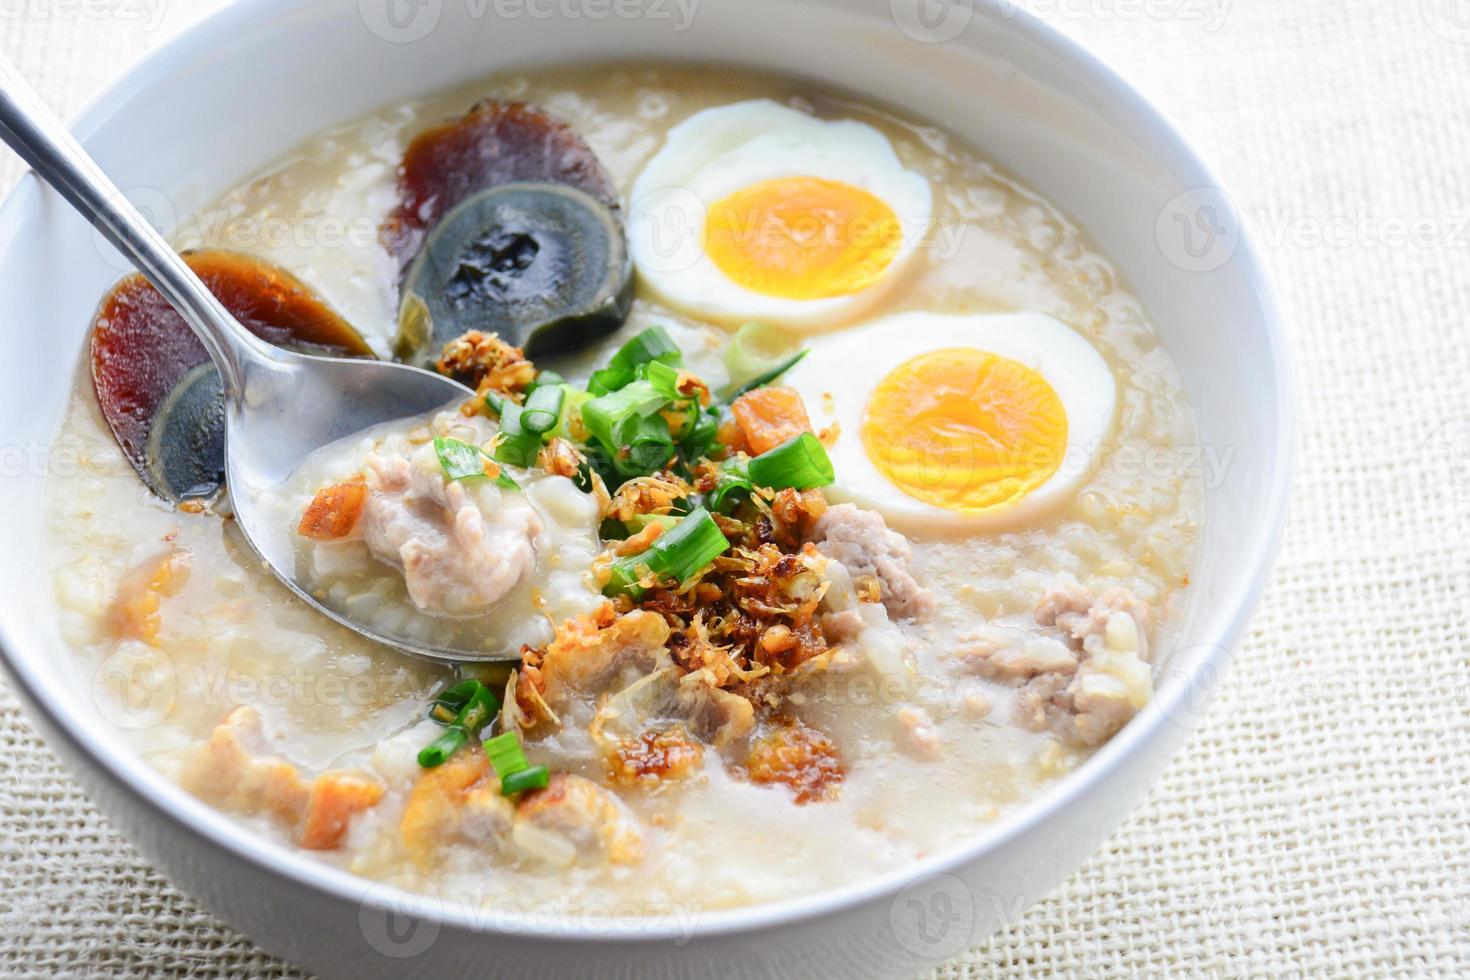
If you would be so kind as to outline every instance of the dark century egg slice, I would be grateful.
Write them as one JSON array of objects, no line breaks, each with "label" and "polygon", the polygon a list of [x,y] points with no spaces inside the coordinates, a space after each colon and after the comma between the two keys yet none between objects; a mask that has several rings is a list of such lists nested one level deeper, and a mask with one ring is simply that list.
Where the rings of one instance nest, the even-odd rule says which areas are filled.
[{"label": "dark century egg slice", "polygon": [[[139,274],[121,279],[105,296],[93,321],[90,353],[93,382],[102,413],[123,451],[146,484],[157,494],[172,501],[213,497],[224,481],[224,408],[221,382],[199,340],[163,296]],[[184,259],[231,313],[258,336],[274,344],[303,352],[341,356],[372,356],[371,350],[355,330],[294,276],[262,260],[229,251],[203,250],[186,254]]]},{"label": "dark century egg slice", "polygon": [[405,277],[395,353],[407,362],[431,363],[445,344],[469,330],[493,332],[533,356],[576,347],[616,329],[627,314],[632,297],[630,266],[621,229],[611,211],[591,196],[564,184],[508,183],[474,194],[451,210],[435,226]]},{"label": "dark century egg slice", "polygon": [[492,331],[533,355],[585,343],[618,327],[631,303],[631,272],[613,183],[589,146],[565,123],[525,103],[484,100],[463,115],[423,132],[406,149],[399,175],[399,204],[382,227],[382,240],[404,271],[396,355],[409,363],[431,365],[446,342],[472,329]]},{"label": "dark century egg slice", "polygon": [[570,126],[531,105],[488,99],[478,103],[466,113],[423,132],[411,142],[404,155],[399,174],[400,203],[383,227],[383,240],[402,268],[407,266],[418,252],[428,231],[449,210],[475,192],[508,182],[546,182],[573,185],[614,210],[618,204],[611,180],[591,149]]}]

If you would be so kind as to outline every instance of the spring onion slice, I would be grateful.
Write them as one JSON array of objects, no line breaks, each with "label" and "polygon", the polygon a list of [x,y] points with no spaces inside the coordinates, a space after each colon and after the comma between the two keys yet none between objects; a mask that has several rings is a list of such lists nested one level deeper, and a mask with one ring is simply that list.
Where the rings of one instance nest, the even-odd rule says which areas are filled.
[{"label": "spring onion slice", "polygon": [[483,747],[498,777],[503,780],[510,775],[529,767],[529,763],[524,753],[518,733],[509,731],[483,741]]},{"label": "spring onion slice", "polygon": [[510,400],[498,399],[492,405],[487,395],[487,402],[499,415],[501,439],[495,448],[493,457],[496,461],[527,468],[533,465],[541,447],[541,434],[526,428],[523,423],[523,408]]},{"label": "spring onion slice", "polygon": [[464,707],[479,688],[483,686],[479,680],[473,679],[468,679],[459,682],[445,689],[432,703],[432,708],[443,707],[451,711],[451,719]]},{"label": "spring onion slice", "polygon": [[647,381],[669,401],[678,401],[686,398],[678,390],[680,368],[657,361],[651,361],[639,366],[637,373],[638,379]]},{"label": "spring onion slice", "polygon": [[458,480],[487,476],[485,466],[486,456],[479,447],[454,438],[436,437],[433,442],[436,455],[447,477],[451,480]]},{"label": "spring onion slice", "polygon": [[[451,480],[463,480],[488,476],[485,466],[486,460],[492,458],[477,446],[450,437],[435,437],[434,442],[435,452],[446,475]],[[502,489],[519,491],[520,487],[508,474],[501,470],[495,476],[495,484]]]},{"label": "spring onion slice", "polygon": [[722,467],[716,487],[705,496],[705,504],[716,513],[731,514],[737,506],[753,492],[754,486],[746,472],[744,462],[732,461],[725,462]]},{"label": "spring onion slice", "polygon": [[455,723],[468,734],[475,734],[495,717],[501,709],[501,701],[488,687],[481,685],[468,701],[457,717]]},{"label": "spring onion slice", "polygon": [[582,418],[589,432],[611,451],[616,451],[621,445],[618,439],[619,433],[635,419],[654,415],[667,404],[668,398],[645,379],[630,383],[616,391],[592,399],[582,404]]},{"label": "spring onion slice", "polygon": [[699,411],[696,421],[689,434],[683,441],[682,445],[688,458],[693,459],[708,455],[713,447],[718,433],[719,415],[717,410],[712,408]]},{"label": "spring onion slice", "polygon": [[728,389],[721,399],[722,403],[728,405],[747,392],[770,384],[778,379],[798,363],[809,353],[809,349],[804,348],[784,360],[773,368],[758,375],[744,384]]},{"label": "spring onion slice", "polygon": [[753,319],[741,325],[732,336],[723,354],[723,360],[729,376],[732,389],[773,369],[795,352],[799,345],[792,336],[774,325]]},{"label": "spring onion slice", "polygon": [[441,765],[446,761],[468,742],[468,736],[464,729],[456,725],[447,728],[437,739],[419,752],[417,760],[421,768],[433,768]]},{"label": "spring onion slice", "polygon": [[549,432],[556,426],[561,414],[565,393],[562,387],[554,385],[543,385],[535,388],[528,396],[520,414],[520,425],[524,430],[541,435]]},{"label": "spring onion slice", "polygon": [[635,514],[624,523],[627,529],[632,533],[636,533],[645,529],[648,525],[657,523],[663,527],[666,532],[676,526],[680,518],[671,514]]},{"label": "spring onion slice", "polygon": [[623,450],[614,457],[617,468],[627,476],[645,475],[661,469],[674,454],[674,443],[667,423],[660,415],[633,418],[620,434],[619,441],[623,443]]},{"label": "spring onion slice", "polygon": [[662,534],[645,552],[617,559],[612,563],[610,580],[604,588],[604,594],[611,596],[626,594],[638,599],[646,590],[640,583],[641,573],[644,568],[661,581],[683,582],[693,577],[729,548],[729,543],[708,511],[702,507],[692,511],[670,530]]},{"label": "spring onion slice", "polygon": [[472,736],[492,721],[500,712],[501,702],[491,689],[475,678],[460,682],[447,689],[430,705],[429,717],[446,726],[446,731],[419,753],[418,760],[421,767],[432,768],[442,764],[469,741]]},{"label": "spring onion slice", "polygon": [[557,372],[549,370],[542,370],[537,373],[531,386],[531,390],[537,387],[556,385],[562,385],[566,383],[565,378]]},{"label": "spring onion slice", "polygon": [[[554,437],[573,438],[574,430],[586,428],[581,423],[582,406],[594,396],[590,392],[567,385],[561,385],[564,397],[560,414],[556,425],[548,435]],[[579,438],[572,441],[581,441]]]},{"label": "spring onion slice", "polygon": [[801,490],[829,485],[834,481],[835,475],[830,459],[820,441],[811,432],[803,432],[772,449],[749,460],[746,470],[750,482],[756,486],[777,489],[791,488]]},{"label": "spring onion slice", "polygon": [[639,333],[620,348],[609,361],[607,367],[593,373],[588,384],[588,390],[599,396],[621,389],[634,380],[639,365],[655,361],[675,365],[682,363],[682,353],[661,326],[653,326]]},{"label": "spring onion slice", "polygon": [[550,774],[548,768],[542,764],[528,767],[510,774],[501,780],[501,793],[507,796],[533,789],[545,788],[549,783]]},{"label": "spring onion slice", "polygon": [[637,380],[616,391],[583,403],[581,415],[584,425],[620,475],[635,476],[653,472],[671,457],[675,448],[667,424],[658,414],[669,402],[648,380]]}]

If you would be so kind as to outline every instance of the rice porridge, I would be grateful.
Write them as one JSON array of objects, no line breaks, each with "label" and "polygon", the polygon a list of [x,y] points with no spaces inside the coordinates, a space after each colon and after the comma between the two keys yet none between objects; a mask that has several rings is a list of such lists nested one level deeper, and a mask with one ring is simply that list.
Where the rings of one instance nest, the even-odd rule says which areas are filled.
[{"label": "rice porridge", "polygon": [[318,135],[184,222],[174,241],[251,328],[282,344],[429,364],[466,382],[465,402],[327,447],[271,494],[281,524],[297,535],[299,580],[323,603],[348,616],[489,658],[456,664],[415,659],[330,622],[275,580],[246,547],[219,486],[207,363],[180,341],[149,389],[127,362],[181,326],[134,280],[104,304],[57,443],[99,463],[48,483],[50,565],[66,638],[120,737],[167,777],[261,833],[346,870],[494,908],[657,912],[738,906],[818,891],[903,865],[966,839],[1075,767],[1146,705],[1184,604],[1204,507],[1192,413],[1176,371],[1141,307],[1074,223],[943,130],[804,83],[729,71],[613,66],[500,77],[420,103],[394,106]]}]

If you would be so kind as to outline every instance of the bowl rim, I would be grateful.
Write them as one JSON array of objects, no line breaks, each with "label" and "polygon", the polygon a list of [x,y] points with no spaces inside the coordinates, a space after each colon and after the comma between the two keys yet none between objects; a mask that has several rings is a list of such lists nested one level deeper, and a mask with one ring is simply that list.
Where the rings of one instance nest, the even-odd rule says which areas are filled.
[{"label": "bowl rim", "polygon": [[[1216,604],[1234,609],[1220,634],[1189,645],[1208,649],[1182,680],[1163,689],[1134,719],[1078,767],[1009,814],[965,840],[901,867],[813,893],[735,908],[697,911],[692,925],[667,924],[646,916],[604,917],[625,927],[586,927],[587,917],[475,911],[446,899],[414,892],[327,865],[253,830],[188,794],[129,750],[92,745],[63,721],[64,708],[47,697],[47,683],[15,649],[4,622],[0,622],[0,658],[26,701],[76,755],[90,760],[96,773],[189,836],[191,844],[205,844],[259,870],[308,889],[322,897],[400,912],[469,933],[581,943],[654,944],[716,938],[761,929],[786,928],[836,915],[894,895],[909,883],[951,872],[1024,835],[1090,793],[1167,724],[1198,707],[1187,702],[1202,675],[1211,685],[1223,676],[1264,591],[1283,536],[1295,459],[1296,398],[1279,304],[1252,232],[1240,219],[1228,194],[1220,195],[1242,232],[1232,261],[1254,286],[1273,370],[1268,379],[1279,401],[1268,456],[1275,460],[1263,518],[1254,528],[1245,563],[1251,572],[1226,586]],[[1168,148],[1175,171],[1195,177],[1193,187],[1225,189],[1172,120],[1100,57],[1010,0],[970,0],[977,18],[1002,19],[1031,42],[1079,69],[1100,92]],[[293,10],[297,0],[233,0],[134,60],[67,122],[80,142],[139,90],[155,84],[182,60],[206,51],[235,28]],[[0,204],[0,242],[15,229],[21,190],[40,179],[28,170]]]}]

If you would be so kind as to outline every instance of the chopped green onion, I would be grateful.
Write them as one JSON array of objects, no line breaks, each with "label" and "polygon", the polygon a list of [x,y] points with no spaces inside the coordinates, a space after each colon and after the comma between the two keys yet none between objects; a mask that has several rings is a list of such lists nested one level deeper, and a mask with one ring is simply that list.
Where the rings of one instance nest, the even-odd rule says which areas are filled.
[{"label": "chopped green onion", "polygon": [[657,361],[651,361],[639,366],[635,377],[647,381],[669,401],[677,401],[686,398],[678,391],[679,368]]},{"label": "chopped green onion", "polygon": [[449,480],[459,480],[487,475],[485,467],[486,455],[479,447],[454,438],[435,437],[433,445],[441,466]]},{"label": "chopped green onion", "polygon": [[545,765],[536,765],[512,773],[501,780],[501,791],[503,795],[509,796],[519,792],[535,789],[545,788],[549,783],[550,773]]},{"label": "chopped green onion", "polygon": [[531,386],[531,390],[537,387],[557,385],[558,386],[566,383],[565,378],[557,372],[549,370],[542,370],[537,373]]},{"label": "chopped green onion", "polygon": [[501,701],[488,687],[481,685],[457,716],[456,722],[467,734],[475,734],[495,717],[501,709]]},{"label": "chopped green onion", "polygon": [[777,367],[795,351],[798,345],[791,335],[769,323],[752,320],[739,327],[724,350],[723,359],[730,377],[729,388],[733,389]]},{"label": "chopped green onion", "polygon": [[724,404],[730,404],[741,395],[747,392],[767,385],[775,381],[806,356],[808,349],[802,349],[769,370],[764,372],[747,382],[727,391],[721,399]]},{"label": "chopped green onion", "polygon": [[744,461],[730,460],[722,466],[716,487],[705,496],[705,503],[714,512],[728,515],[733,512],[743,499],[747,499],[754,489],[754,485],[746,473]]},{"label": "chopped green onion", "polygon": [[564,396],[561,412],[556,425],[549,435],[558,437],[571,438],[571,424],[573,419],[581,417],[582,406],[594,397],[590,392],[575,388],[569,385],[562,385]]},{"label": "chopped green onion", "polygon": [[453,726],[448,728],[433,742],[420,751],[417,758],[418,764],[423,768],[433,768],[442,764],[468,742],[468,735],[462,727]]},{"label": "chopped green onion", "polygon": [[639,364],[655,360],[678,364],[682,359],[682,352],[669,336],[663,327],[655,325],[645,329],[625,343],[610,361],[610,366],[623,366],[636,368]]},{"label": "chopped green onion", "polygon": [[537,386],[528,396],[520,414],[520,424],[523,429],[540,435],[550,432],[556,425],[559,420],[566,394],[561,386]]},{"label": "chopped green onion", "polygon": [[478,679],[470,679],[460,682],[447,689],[430,705],[429,717],[446,726],[446,731],[419,753],[418,760],[421,767],[432,768],[440,765],[467,743],[471,736],[491,722],[501,710],[501,704],[497,696]]},{"label": "chopped green onion", "polygon": [[493,456],[496,461],[523,467],[533,466],[541,446],[541,434],[524,427],[522,407],[508,400],[500,400],[499,417],[501,440],[496,446]]},{"label": "chopped green onion", "polygon": [[656,415],[669,400],[648,381],[640,380],[631,383],[616,391],[592,399],[582,404],[582,418],[590,434],[603,443],[605,448],[615,452],[623,444],[619,439],[620,429],[631,424],[635,418]]},{"label": "chopped green onion", "polygon": [[835,475],[830,459],[820,441],[811,432],[803,432],[772,449],[749,460],[746,471],[749,481],[756,486],[777,489],[791,488],[801,490],[829,485],[834,481]]},{"label": "chopped green onion", "polygon": [[637,533],[651,524],[660,524],[666,532],[670,530],[679,522],[680,518],[671,514],[636,514],[624,523],[630,532]]},{"label": "chopped green onion", "polygon": [[459,682],[444,690],[433,702],[434,706],[443,706],[456,715],[483,684],[477,679],[468,679]]},{"label": "chopped green onion", "polygon": [[703,456],[708,456],[716,441],[719,422],[718,411],[712,408],[700,410],[696,416],[694,424],[687,435],[683,437],[680,445],[686,459],[695,460]]},{"label": "chopped green onion", "polygon": [[483,747],[498,777],[503,780],[509,775],[528,768],[529,763],[525,755],[517,732],[509,731],[493,737],[484,741]]},{"label": "chopped green onion", "polygon": [[512,731],[503,733],[485,741],[483,747],[501,783],[501,794],[508,796],[534,788],[544,788],[549,782],[549,770],[543,765],[531,766],[526,758],[518,734]]},{"label": "chopped green onion", "polygon": [[[491,457],[478,447],[453,438],[437,437],[433,443],[441,466],[450,480],[459,480],[486,477],[485,461]],[[496,485],[503,489],[519,491],[520,487],[503,469],[495,477]]]},{"label": "chopped green onion", "polygon": [[624,475],[632,476],[645,475],[661,469],[674,454],[674,442],[667,423],[660,415],[633,418],[620,435],[623,451],[614,457],[615,464]]},{"label": "chopped green onion", "polygon": [[653,326],[641,332],[624,344],[609,361],[606,368],[593,373],[586,388],[596,396],[619,390],[634,380],[639,365],[655,361],[676,365],[682,362],[682,353],[661,327]]},{"label": "chopped green onion", "polygon": [[612,563],[610,579],[603,592],[611,597],[624,593],[638,599],[646,589],[640,584],[641,570],[646,569],[661,581],[670,580],[681,583],[693,577],[729,548],[729,543],[707,510],[701,507],[693,511],[660,537],[644,552],[618,559]]},{"label": "chopped green onion", "polygon": [[618,473],[625,476],[645,475],[658,469],[673,455],[674,445],[667,423],[658,414],[668,403],[668,399],[647,380],[637,380],[616,391],[591,399],[582,405],[582,419],[588,431],[607,455]]}]

